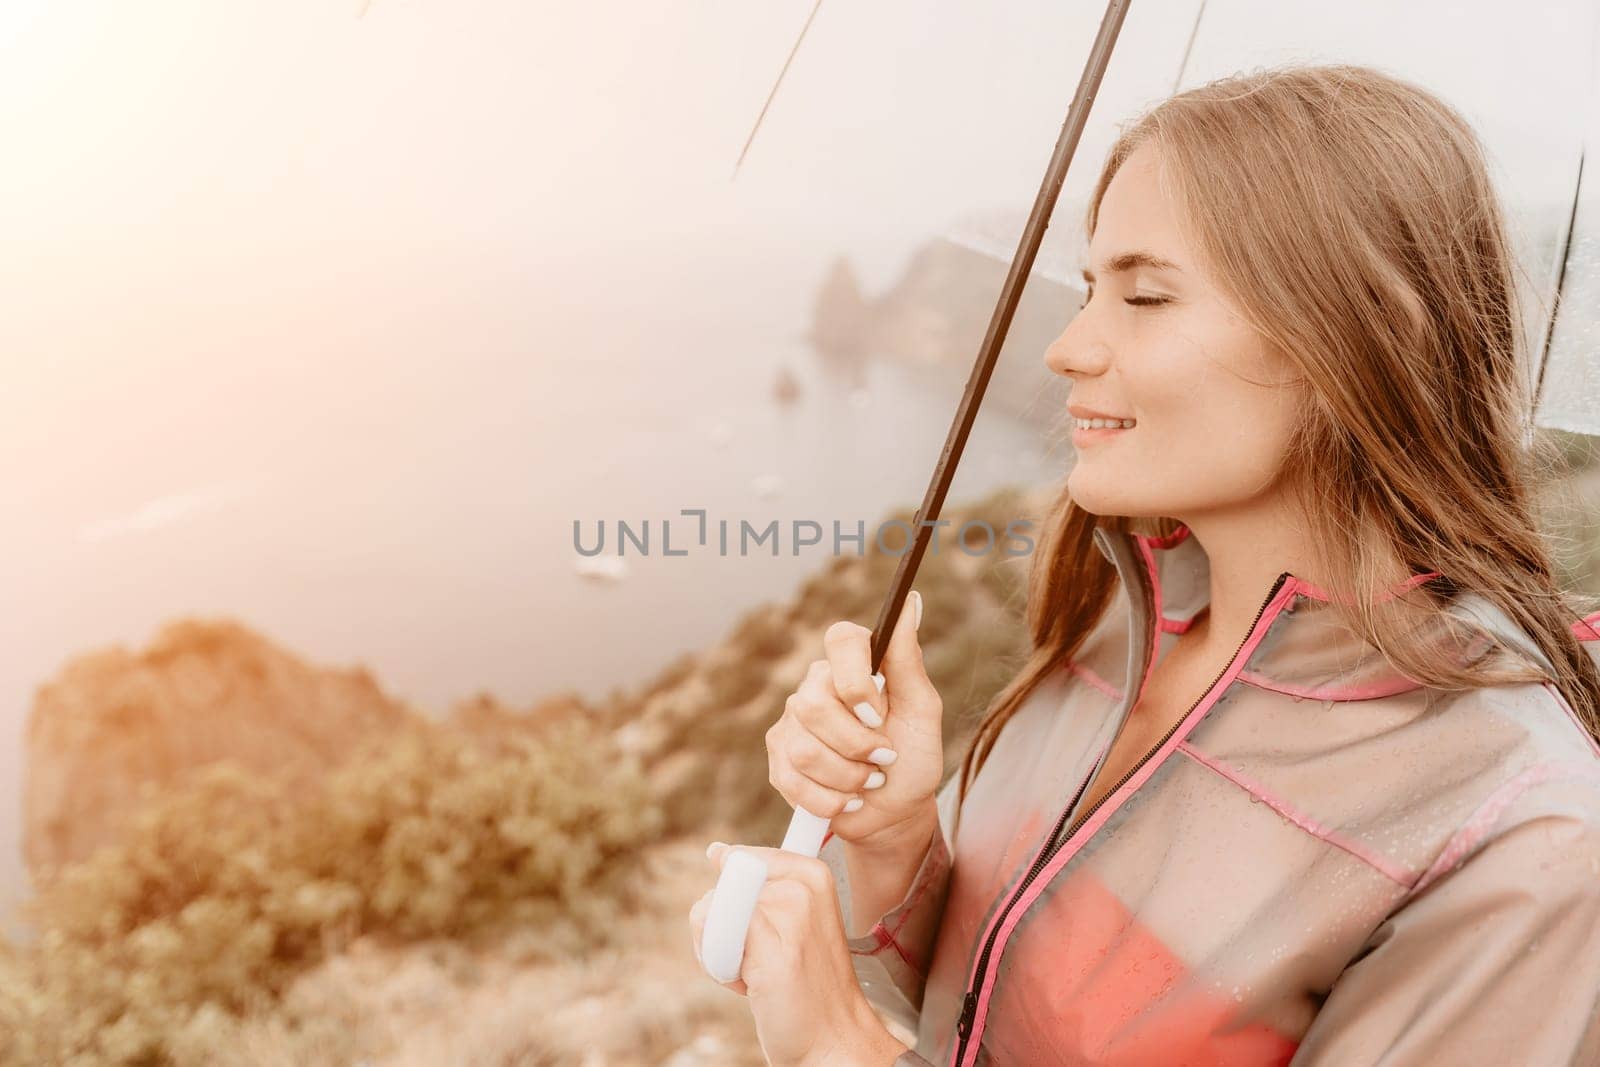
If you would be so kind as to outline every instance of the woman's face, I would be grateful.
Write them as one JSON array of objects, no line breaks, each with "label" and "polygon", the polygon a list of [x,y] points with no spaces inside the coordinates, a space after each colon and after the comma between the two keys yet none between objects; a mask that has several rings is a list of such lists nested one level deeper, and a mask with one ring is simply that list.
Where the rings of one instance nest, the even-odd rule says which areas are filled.
[{"label": "woman's face", "polygon": [[1088,300],[1044,356],[1047,367],[1072,379],[1068,404],[1074,414],[1092,411],[1133,420],[1131,429],[1072,429],[1078,457],[1067,482],[1077,505],[1096,515],[1167,516],[1187,521],[1204,513],[1263,503],[1263,495],[1274,492],[1296,414],[1297,392],[1291,385],[1295,369],[1250,329],[1224,300],[1180,232],[1176,206],[1162,193],[1157,176],[1157,147],[1148,142],[1131,153],[1106,190],[1089,250]]}]

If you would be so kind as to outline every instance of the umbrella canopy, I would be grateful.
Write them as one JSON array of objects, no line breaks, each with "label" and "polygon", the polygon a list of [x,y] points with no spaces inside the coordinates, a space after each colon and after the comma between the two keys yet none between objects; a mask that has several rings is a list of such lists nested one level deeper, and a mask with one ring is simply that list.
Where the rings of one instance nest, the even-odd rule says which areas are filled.
[{"label": "umbrella canopy", "polygon": [[[1094,100],[1099,121],[1061,139],[1047,165],[1038,144],[999,143],[982,124],[957,133],[969,138],[983,177],[962,187],[972,198],[968,207],[943,227],[942,244],[1007,266],[998,304],[984,322],[978,359],[917,519],[936,518],[1028,276],[1042,283],[1026,287],[1050,302],[1040,323],[1065,322],[1076,302],[1062,302],[1083,260],[1082,211],[1099,167],[1063,168],[1075,150],[1098,163],[1125,118],[1172,91],[1243,69],[1291,60],[1359,63],[1379,67],[1433,89],[1461,110],[1483,138],[1511,211],[1517,251],[1539,290],[1525,304],[1527,334],[1542,340],[1548,332],[1549,310],[1564,273],[1585,126],[1577,109],[1558,105],[1590,98],[1595,6],[1555,0],[1511,10],[1488,9],[1467,24],[1443,3],[1318,5],[1199,1],[1178,21],[1171,5],[1141,7],[1147,18],[1123,19],[1123,4],[1113,0],[1084,70],[1089,95],[1075,98],[1068,127],[1084,120],[1082,101]],[[954,107],[961,108],[962,84],[985,66],[1006,74],[975,89],[985,115],[1021,116],[1067,95],[1053,80],[1074,69],[1049,49],[1031,49],[1014,55],[982,57],[954,51],[938,80],[955,89]],[[747,924],[767,868],[753,854],[730,857],[719,880],[705,928],[701,953],[708,970],[724,982],[738,976]],[[898,567],[873,633],[871,662],[875,672],[927,539],[920,532]],[[781,848],[816,856],[828,821],[797,808]],[[836,308],[813,334],[848,349],[852,323],[872,323],[866,308]],[[872,39],[859,24],[864,9],[849,7],[829,29],[813,4],[800,35],[835,34]],[[1451,24],[1468,46],[1445,53],[1428,49],[1438,24]],[[1034,351],[1023,370],[1043,384],[1051,380]],[[912,343],[935,346],[950,330],[919,330]],[[1101,70],[1126,21],[1119,54],[1135,58]],[[929,285],[933,313],[950,305],[950,294]],[[951,347],[938,362],[960,367],[964,343]],[[1054,217],[1064,222],[1047,245],[1040,230]],[[974,297],[968,314],[977,322],[988,302]],[[963,260],[934,248],[942,262],[960,267]],[[1047,170],[1044,188],[1024,178]],[[875,348],[882,330],[857,347]],[[973,285],[993,283],[974,270]],[[783,62],[788,75],[799,45]],[[1090,41],[1092,34],[1080,33],[1062,38]],[[928,26],[934,15],[906,24]],[[761,107],[766,118],[775,93]],[[755,135],[739,154],[743,163]]]}]

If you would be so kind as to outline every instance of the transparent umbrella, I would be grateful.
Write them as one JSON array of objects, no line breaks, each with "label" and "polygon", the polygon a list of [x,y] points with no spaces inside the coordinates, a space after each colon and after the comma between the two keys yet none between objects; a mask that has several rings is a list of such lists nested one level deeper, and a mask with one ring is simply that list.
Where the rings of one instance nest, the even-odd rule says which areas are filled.
[{"label": "transparent umbrella", "polygon": [[[1131,6],[1076,152],[1097,164],[1125,121],[1170,93],[1238,71],[1292,61],[1357,63],[1381,68],[1430,88],[1460,110],[1479,133],[1506,204],[1528,291],[1523,328],[1536,357],[1528,372],[1541,377],[1539,423],[1600,434],[1600,382],[1593,311],[1600,301],[1600,247],[1591,231],[1600,217],[1600,188],[1592,181],[1579,192],[1585,132],[1595,146],[1593,84],[1596,7],[1592,0],[1536,0],[1516,6],[1483,3],[1463,19],[1459,3],[1427,0],[1399,6],[1376,0],[1333,5],[1304,1],[1198,0],[1182,4]],[[1069,57],[1090,48],[1092,12],[1070,4],[1031,10],[931,3],[906,12],[879,5],[830,6],[808,5],[801,41],[787,42],[780,91],[767,98],[734,168],[748,170],[784,144],[774,136],[806,120],[783,107],[786,100],[825,97],[842,75],[808,66],[808,57],[846,41],[901,40],[895,64],[943,65],[940,79],[920,80],[920,66],[895,68],[919,95],[904,121],[927,122],[926,112],[947,120],[947,136],[972,147],[967,160],[923,146],[899,148],[916,170],[897,209],[908,213],[911,194],[960,198],[942,227],[941,270],[955,263],[968,282],[918,309],[940,322],[947,366],[964,369],[980,354],[946,447],[918,518],[934,519],[964,436],[962,424],[986,392],[1000,402],[1013,395],[1048,423],[1063,410],[1066,384],[1040,366],[1040,355],[1081,302],[1082,218],[1098,165],[1073,167],[1040,217],[1043,194],[1032,200],[1047,140],[1041,131],[1056,124],[1076,66]],[[735,853],[723,869],[705,928],[701,958],[719,981],[737,978],[748,917],[765,875],[754,855]],[[1032,40],[1064,43],[1009,51],[967,45],[949,26],[972,19],[1033,21]],[[874,671],[922,554],[915,544],[902,558],[873,631]],[[782,848],[815,856],[826,831],[827,821],[797,810]],[[836,111],[815,121],[849,123],[873,103],[840,96]],[[1001,141],[986,115],[1011,119]],[[1042,133],[1031,140],[1014,132],[1030,123]],[[1552,325],[1557,289],[1565,293]]]}]

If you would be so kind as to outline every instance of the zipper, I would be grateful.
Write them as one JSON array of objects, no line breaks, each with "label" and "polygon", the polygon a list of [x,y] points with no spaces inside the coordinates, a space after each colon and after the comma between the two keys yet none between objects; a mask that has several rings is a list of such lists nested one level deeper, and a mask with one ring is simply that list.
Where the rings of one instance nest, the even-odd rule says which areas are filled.
[{"label": "zipper", "polygon": [[990,927],[970,989],[966,992],[956,1029],[960,1039],[953,1064],[960,1065],[972,1030],[978,1001],[978,991],[982,986],[991,951],[1006,917],[1040,872],[1093,814],[1111,797],[1163,746],[1229,670],[1255,631],[1268,607],[1292,572],[1285,571],[1280,574],[1261,604],[1249,629],[1224,667],[1182,715],[1176,719],[1160,740],[1131,767],[1110,790],[1105,791],[1090,808],[1075,820],[1065,834],[1060,833],[1062,826],[1096,772],[1092,771],[1080,785],[1071,802],[1059,817],[1050,843],[1039,855]]}]

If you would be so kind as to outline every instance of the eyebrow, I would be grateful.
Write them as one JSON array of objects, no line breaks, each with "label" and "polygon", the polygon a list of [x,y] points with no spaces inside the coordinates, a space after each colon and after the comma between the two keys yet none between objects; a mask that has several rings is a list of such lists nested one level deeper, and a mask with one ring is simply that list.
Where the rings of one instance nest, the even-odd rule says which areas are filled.
[{"label": "eyebrow", "polygon": [[[1128,271],[1141,267],[1159,270],[1181,271],[1177,264],[1147,251],[1137,250],[1119,254],[1103,264],[1103,268],[1108,274]],[[1086,268],[1081,271],[1084,281],[1093,282],[1094,274]]]}]

